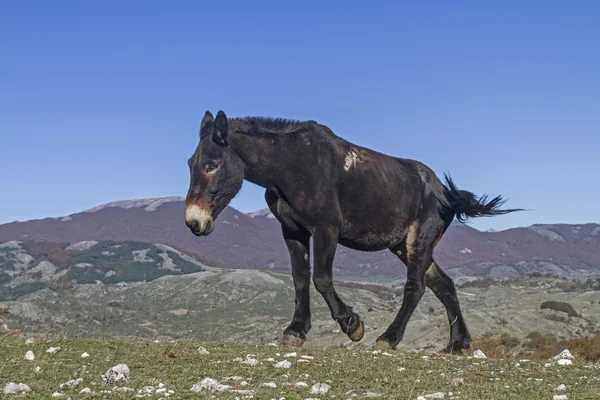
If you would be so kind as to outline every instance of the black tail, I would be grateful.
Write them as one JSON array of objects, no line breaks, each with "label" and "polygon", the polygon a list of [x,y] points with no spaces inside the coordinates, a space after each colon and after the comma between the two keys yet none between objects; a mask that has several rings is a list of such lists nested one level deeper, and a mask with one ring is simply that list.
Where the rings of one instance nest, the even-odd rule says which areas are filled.
[{"label": "black tail", "polygon": [[522,209],[499,209],[506,202],[501,196],[497,196],[488,201],[488,195],[483,195],[478,199],[473,192],[458,189],[450,177],[444,174],[447,186],[445,193],[446,201],[442,203],[443,214],[447,216],[455,214],[458,221],[463,222],[470,218],[501,215],[517,211],[525,211]]}]

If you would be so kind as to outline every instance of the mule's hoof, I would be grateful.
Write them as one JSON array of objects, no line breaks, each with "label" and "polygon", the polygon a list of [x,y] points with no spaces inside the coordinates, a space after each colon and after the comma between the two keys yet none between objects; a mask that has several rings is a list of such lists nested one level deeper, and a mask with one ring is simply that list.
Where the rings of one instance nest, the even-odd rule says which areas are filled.
[{"label": "mule's hoof", "polygon": [[301,347],[305,341],[307,339],[306,338],[291,334],[284,334],[281,340],[280,345],[284,347]]},{"label": "mule's hoof", "polygon": [[364,323],[361,319],[359,327],[348,337],[352,340],[352,341],[357,342],[361,340],[363,338],[364,334]]},{"label": "mule's hoof", "polygon": [[467,340],[455,341],[449,343],[445,350],[445,353],[450,354],[457,354],[461,355],[463,354],[462,350],[468,350],[470,347],[470,341],[468,338]]},{"label": "mule's hoof", "polygon": [[375,347],[376,350],[380,350],[385,351],[390,350],[394,350],[395,348],[394,346],[385,340],[377,340],[374,347]]}]

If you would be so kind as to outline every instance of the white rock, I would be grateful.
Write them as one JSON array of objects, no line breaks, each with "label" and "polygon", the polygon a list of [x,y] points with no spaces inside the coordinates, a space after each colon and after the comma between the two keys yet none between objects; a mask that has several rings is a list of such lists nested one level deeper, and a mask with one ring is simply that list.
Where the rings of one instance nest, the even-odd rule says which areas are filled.
[{"label": "white rock", "polygon": [[119,392],[124,392],[122,393],[129,392],[134,392],[135,390],[135,389],[127,387],[114,387],[113,390]]},{"label": "white rock", "polygon": [[480,350],[479,349],[475,351],[474,351],[472,355],[472,357],[477,358],[487,358],[485,354]]},{"label": "white rock", "polygon": [[459,386],[464,385],[465,381],[464,382],[464,378],[455,378],[453,379],[452,380],[452,385],[457,386]]},{"label": "white rock", "polygon": [[119,382],[128,382],[130,379],[130,370],[126,364],[119,364],[113,367],[112,367],[104,374],[102,378],[105,385],[113,385]]},{"label": "white rock", "polygon": [[24,357],[25,359],[26,360],[31,361],[35,361],[35,356],[33,352],[31,351],[27,351]]},{"label": "white rock", "polygon": [[276,360],[272,358],[267,358],[266,361],[269,362],[275,362]]},{"label": "white rock", "polygon": [[18,394],[28,392],[32,391],[31,390],[31,388],[27,385],[22,383],[16,384],[12,382],[11,382],[7,384],[6,384],[3,390],[4,395],[5,394]]},{"label": "white rock", "polygon": [[167,389],[165,388],[159,388],[154,392],[159,393],[167,392]]},{"label": "white rock", "polygon": [[80,391],[80,395],[82,393],[91,393],[91,389],[87,387],[83,389]]},{"label": "white rock", "polygon": [[299,388],[303,389],[308,388],[308,384],[304,382],[298,382],[293,385],[297,388]]},{"label": "white rock", "polygon": [[572,365],[572,360],[568,359],[559,359],[557,362],[558,365],[566,366],[567,365]]},{"label": "white rock", "polygon": [[40,366],[38,366],[35,368],[35,372],[39,374],[42,373],[42,370]]},{"label": "white rock", "polygon": [[565,349],[559,354],[555,356],[554,357],[555,360],[564,359],[569,359],[573,360],[574,358],[568,349]]},{"label": "white rock", "polygon": [[290,368],[291,364],[291,362],[287,360],[282,361],[275,364],[275,368]]},{"label": "white rock", "polygon": [[143,393],[154,393],[156,389],[154,386],[146,386],[141,389],[142,394]]},{"label": "white rock", "polygon": [[86,352],[84,352],[81,356],[81,358],[85,358],[89,357],[89,354]]},{"label": "white rock", "polygon": [[47,352],[45,353],[55,354],[59,352],[60,351],[60,347],[51,347],[45,351]]},{"label": "white rock", "polygon": [[553,398],[553,400],[568,400],[568,399],[567,395],[554,395]]},{"label": "white rock", "polygon": [[192,386],[191,391],[196,392],[200,392],[203,390],[208,390],[212,392],[217,392],[228,391],[232,389],[232,387],[228,385],[224,385],[220,384],[217,380],[210,378],[204,378],[202,381]]},{"label": "white rock", "polygon": [[73,380],[60,384],[60,389],[66,388],[71,389],[72,389],[78,386],[83,380],[82,378],[78,378],[78,379]]},{"label": "white rock", "polygon": [[422,396],[426,399],[444,399],[445,397],[445,393],[443,392],[435,392],[437,393],[428,394],[424,396]]},{"label": "white rock", "polygon": [[26,345],[29,345],[34,343],[36,341],[32,338],[28,338],[25,342]]},{"label": "white rock", "polygon": [[374,392],[370,392],[370,391],[365,393],[365,397],[370,398],[381,397],[382,395],[382,394]]},{"label": "white rock", "polygon": [[259,360],[258,360],[254,358],[248,358],[244,363],[251,366],[255,366],[259,364]]},{"label": "white rock", "polygon": [[262,386],[271,388],[275,388],[277,387],[276,383],[272,382],[266,382],[262,384]]},{"label": "white rock", "polygon": [[201,355],[208,355],[211,353],[204,347],[199,347],[198,349],[198,353]]},{"label": "white rock", "polygon": [[562,384],[561,384],[555,388],[555,390],[560,391],[565,391],[566,389],[566,385]]},{"label": "white rock", "polygon": [[313,394],[327,394],[331,386],[325,383],[315,383],[311,388],[310,393]]},{"label": "white rock", "polygon": [[285,358],[293,357],[297,357],[297,353],[295,352],[291,352],[293,353],[288,353],[283,356]]},{"label": "white rock", "polygon": [[65,395],[61,393],[57,392],[54,392],[52,396],[53,397],[64,397]]},{"label": "white rock", "polygon": [[302,354],[301,358],[306,359],[314,359],[314,358],[313,356],[303,355]]}]

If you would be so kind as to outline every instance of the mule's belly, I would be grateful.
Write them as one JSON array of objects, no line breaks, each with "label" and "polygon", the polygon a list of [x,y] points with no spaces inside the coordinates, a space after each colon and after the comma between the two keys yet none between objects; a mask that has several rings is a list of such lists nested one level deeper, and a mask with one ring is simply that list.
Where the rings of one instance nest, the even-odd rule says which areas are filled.
[{"label": "mule's belly", "polygon": [[366,223],[345,223],[342,228],[338,242],[339,244],[352,249],[364,251],[377,251],[395,247],[402,243],[406,237],[408,230],[408,222],[404,222],[400,217],[394,221],[394,219],[382,222],[372,224]]}]

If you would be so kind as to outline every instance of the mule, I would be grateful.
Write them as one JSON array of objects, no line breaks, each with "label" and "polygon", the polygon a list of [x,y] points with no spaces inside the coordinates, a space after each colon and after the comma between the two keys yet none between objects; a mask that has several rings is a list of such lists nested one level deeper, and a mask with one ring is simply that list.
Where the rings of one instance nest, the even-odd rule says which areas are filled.
[{"label": "mule", "polygon": [[214,221],[241,188],[244,179],[265,188],[265,199],[270,210],[281,225],[281,231],[291,259],[291,269],[295,290],[295,309],[291,323],[284,331],[281,344],[287,346],[302,346],[311,327],[309,289],[311,281],[309,241],[312,237],[314,262],[312,280],[316,289],[324,297],[333,318],[352,341],[360,341],[364,334],[364,322],[356,312],[340,298],[333,284],[332,266],[337,244],[356,250],[373,252],[388,249],[407,266],[407,275],[401,308],[385,332],[376,339],[375,347],[381,349],[395,349],[403,337],[406,326],[427,287],[433,291],[445,308],[450,326],[450,340],[445,350],[449,354],[459,352],[470,347],[470,335],[461,311],[453,280],[443,272],[433,257],[433,251],[454,218],[464,223],[468,218],[506,214],[520,209],[500,209],[505,200],[498,196],[488,200],[488,196],[477,197],[471,192],[458,189],[450,177],[445,175],[445,186],[431,169],[419,161],[390,156],[352,143],[336,135],[326,126],[313,121],[297,121],[259,117],[229,118],[220,110],[215,117],[207,110],[201,122],[199,144],[189,160],[190,184],[186,198],[185,223],[192,233],[198,236],[210,235],[214,228]]}]

